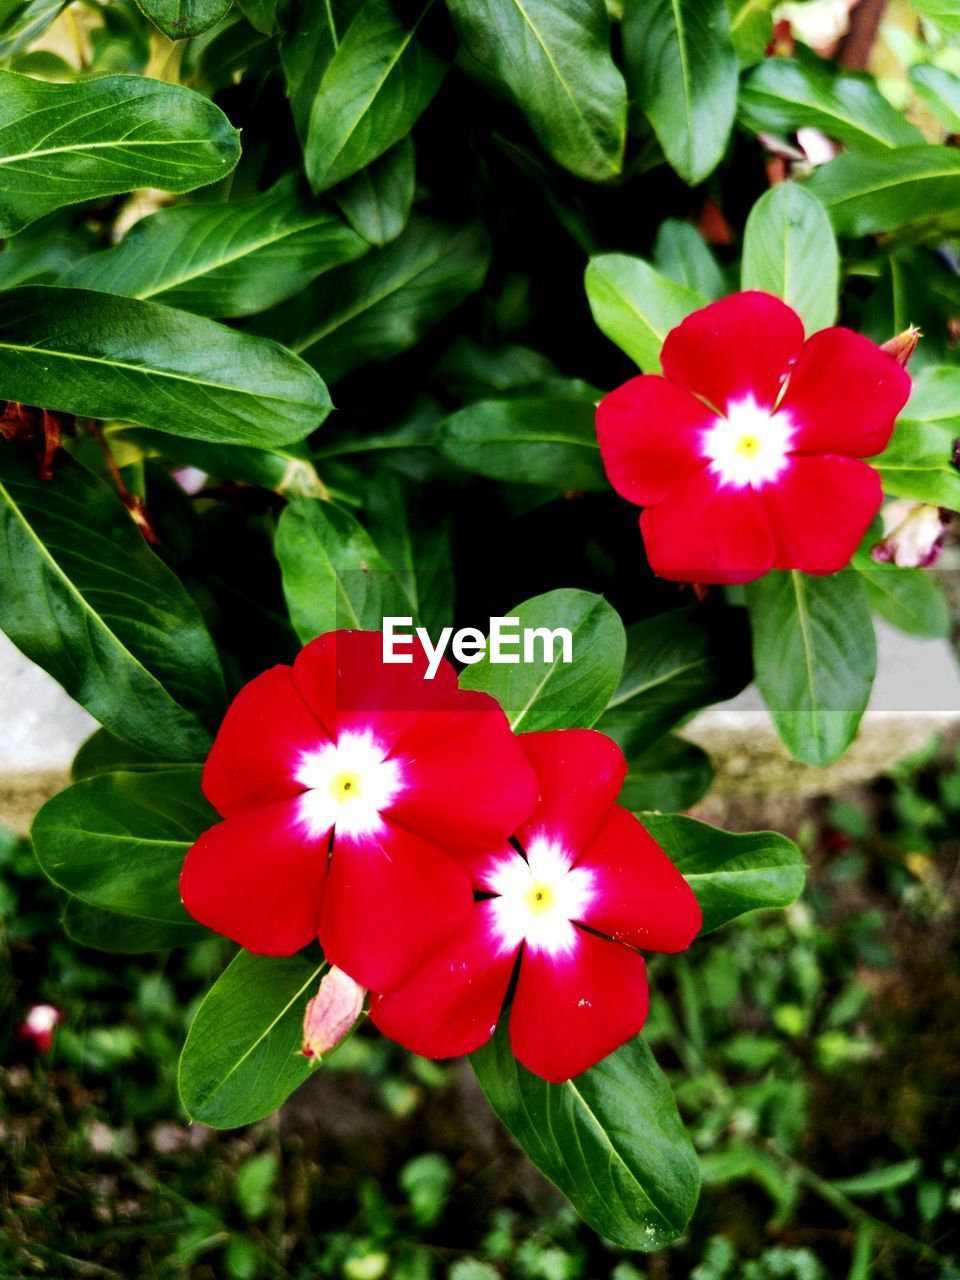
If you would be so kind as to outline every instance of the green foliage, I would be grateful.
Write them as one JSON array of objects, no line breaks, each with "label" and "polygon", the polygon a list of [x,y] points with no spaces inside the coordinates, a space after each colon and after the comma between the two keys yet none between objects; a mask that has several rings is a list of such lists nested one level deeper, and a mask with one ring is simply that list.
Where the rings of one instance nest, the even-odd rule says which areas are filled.
[{"label": "green foliage", "polygon": [[678,1117],[672,1093],[643,1040],[634,1040],[574,1080],[553,1085],[529,1073],[514,1059],[503,1022],[494,1038],[472,1056],[472,1065],[489,1100],[536,1166],[567,1195],[583,1218],[601,1235],[626,1247],[650,1251],[680,1236],[694,1209],[699,1185],[699,1174],[693,1149]]},{"label": "green foliage", "polygon": [[585,286],[592,313],[597,326],[647,373],[659,373],[659,352],[666,334],[692,312],[704,304],[705,299],[691,289],[661,275],[641,259],[619,254],[606,254],[592,259],[586,269]]},{"label": "green foliage", "polygon": [[751,211],[745,227],[741,283],[743,289],[759,289],[784,299],[802,318],[808,335],[835,322],[839,281],[839,258],[836,241],[825,209],[806,187],[788,181],[773,188],[758,200]]}]

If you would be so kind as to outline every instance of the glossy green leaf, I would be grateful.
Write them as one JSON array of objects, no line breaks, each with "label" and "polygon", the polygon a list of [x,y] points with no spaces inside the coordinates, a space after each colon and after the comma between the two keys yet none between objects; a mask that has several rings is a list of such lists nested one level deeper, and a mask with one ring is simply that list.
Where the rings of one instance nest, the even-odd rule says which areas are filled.
[{"label": "glossy green leaf", "polygon": [[147,773],[107,773],[78,782],[47,801],[34,820],[31,836],[38,861],[49,879],[90,906],[161,923],[190,926],[191,920],[180,899],[178,882],[186,852],[202,832],[220,819],[200,791],[200,767],[182,767]]},{"label": "glossy green leaf", "polygon": [[519,658],[516,664],[491,662],[487,654],[477,663],[467,667],[460,678],[461,687],[481,690],[493,695],[504,709],[515,732],[572,727],[589,727],[597,721],[619,678],[625,651],[625,633],[618,613],[600,596],[579,590],[561,589],[527,600],[503,616],[519,619],[519,630],[539,628],[549,633],[564,627],[571,633],[572,662],[564,663],[562,644],[557,640],[550,644],[538,641],[530,660],[524,660],[522,644],[511,651]]},{"label": "glossy green leaf", "polygon": [[312,499],[294,499],[284,511],[278,524],[275,548],[283,576],[283,588],[293,626],[303,644],[322,634],[342,628],[375,630],[381,627],[383,616],[410,616],[409,600],[393,570],[365,530],[353,516],[330,503]]},{"label": "glossy green leaf", "polygon": [[369,243],[381,247],[399,237],[409,219],[415,188],[415,151],[412,139],[406,137],[379,158],[333,192],[333,198],[350,225]]},{"label": "glossy green leaf", "polygon": [[287,179],[253,199],[220,203],[185,204],[164,209],[138,222],[117,246],[79,261],[59,282],[65,285],[162,302],[208,317],[238,317],[261,311],[294,295],[324,272],[362,256],[368,249],[366,241],[329,211],[322,209],[298,193],[296,181]]},{"label": "glossy green leaf", "polygon": [[191,1119],[219,1128],[233,1128],[257,1121],[276,1109],[310,1073],[312,1061],[301,1054],[303,1016],[307,1002],[315,993],[325,964],[302,953],[284,958],[259,956],[240,951],[202,1001],[191,1026],[179,1062],[179,1089],[182,1102]]},{"label": "glossy green leaf", "polygon": [[948,366],[920,369],[914,380],[911,396],[886,450],[871,462],[880,473],[886,493],[946,507],[951,510],[960,510],[960,471],[954,462],[960,431],[960,370]]},{"label": "glossy green leaf", "polygon": [[724,154],[733,123],[736,106],[739,64],[731,37],[726,0],[634,0],[624,8],[623,39],[628,81],[637,105],[649,119],[670,165],[690,186],[701,182],[714,170]]},{"label": "glossy green leaf", "polygon": [[872,78],[851,74],[833,74],[824,60],[773,57],[765,60],[750,73],[740,90],[739,115],[742,122],[755,131],[784,135],[804,127],[814,128],[854,150],[873,152],[923,143],[923,135],[881,93]]},{"label": "glossy green leaf", "polygon": [[275,31],[277,24],[277,18],[281,0],[237,0],[238,6],[250,24],[259,32],[269,35]]},{"label": "glossy green leaf", "polygon": [[226,176],[235,167],[240,153],[238,135],[220,109],[205,97],[179,86],[134,76],[112,76],[71,84],[40,81],[9,71],[0,71],[0,237],[9,236],[43,215],[62,206],[149,186],[179,193],[212,183]]},{"label": "glossy green leaf", "polygon": [[746,595],[751,620],[754,663],[757,683],[784,744],[798,760],[811,765],[827,765],[839,757],[853,739],[868,700],[876,668],[876,648],[870,613],[863,585],[853,572],[818,578],[795,571],[772,572],[748,585]]},{"label": "glossy green leaf", "polygon": [[481,285],[487,270],[490,249],[485,233],[478,225],[456,228],[414,216],[403,234],[387,247],[333,273],[298,298],[258,320],[259,327],[297,351],[332,382],[367,361],[384,360],[415,345],[440,318]]},{"label": "glossy green leaf", "polygon": [[475,402],[448,417],[438,433],[438,448],[446,458],[467,470],[501,481],[548,486],[564,490],[607,490],[608,484],[600,457],[595,424],[596,404],[601,394],[580,382],[551,384],[549,392]]},{"label": "glossy green leaf", "polygon": [[835,323],[839,282],[839,256],[834,233],[824,207],[806,188],[793,182],[784,182],[772,188],[757,201],[748,217],[745,230],[742,265],[742,288],[763,290],[785,300],[800,314],[808,335]]},{"label": "glossy green leaf", "polygon": [[453,609],[456,584],[451,543],[451,523],[448,513],[438,510],[430,496],[414,485],[404,486],[398,476],[380,470],[370,486],[365,501],[368,529],[375,543],[392,568],[411,605],[410,615],[419,619],[433,637],[453,622]]},{"label": "glossy green leaf", "polygon": [[312,461],[309,447],[299,442],[272,450],[264,450],[236,445],[220,445],[168,435],[145,428],[125,428],[108,432],[108,439],[134,443],[149,456],[158,455],[181,466],[194,467],[216,478],[247,485],[256,485],[290,497],[330,497]]},{"label": "glossy green leaf", "polygon": [[80,945],[114,954],[141,954],[189,945],[203,938],[208,933],[202,926],[192,923],[181,924],[148,920],[138,916],[124,915],[91,906],[72,896],[67,902],[60,921],[67,936]]},{"label": "glossy green leaf", "polygon": [[58,458],[53,479],[45,483],[36,478],[34,463],[0,441],[0,576],[5,584],[0,596],[0,627],[25,654],[49,672],[82,705],[119,737],[172,759],[196,759],[209,748],[208,728],[218,714],[225,694],[216,651],[193,602],[176,577],[148,547],[118,499],[103,482],[63,454]]},{"label": "glossy green leaf", "polygon": [[632,625],[627,632],[627,653],[622,676],[597,727],[617,740],[629,757],[646,749],[693,712],[705,706],[731,698],[747,685],[751,676],[749,629],[744,611],[738,608],[708,610],[693,604],[680,609],[672,609]]},{"label": "glossy green leaf", "polygon": [[568,1197],[579,1215],[602,1237],[628,1248],[652,1252],[680,1236],[695,1208],[699,1187],[699,1170],[691,1141],[678,1115],[671,1089],[642,1037],[635,1038],[583,1074],[562,1084],[551,1084],[527,1071],[512,1057],[505,1018],[492,1040],[470,1058],[476,1074],[492,1107],[537,1168]]},{"label": "glossy green leaf", "polygon": [[136,0],[138,6],[156,27],[171,39],[176,40],[198,35],[217,24],[229,11],[233,0]]},{"label": "glossy green leaf", "polygon": [[332,0],[320,4],[313,0],[285,0],[283,29],[279,43],[279,53],[287,93],[297,133],[302,144],[306,142],[312,106],[324,74],[348,26],[361,7],[363,0]]},{"label": "glossy green leaf", "polygon": [[909,76],[921,100],[938,118],[952,135],[960,132],[960,77],[944,68],[927,64],[920,64],[909,68]]},{"label": "glossy green leaf", "polygon": [[709,301],[717,300],[728,292],[724,275],[711,250],[693,225],[668,217],[661,223],[656,236],[654,248],[654,266],[662,275]]},{"label": "glossy green leaf", "polygon": [[41,286],[26,286],[6,293],[0,324],[0,397],[84,416],[119,419],[199,440],[270,447],[301,438],[322,422],[331,408],[327,390],[319,376],[293,353],[274,343],[162,305],[86,290]]},{"label": "glossy green leaf", "polygon": [[77,782],[103,773],[122,772],[149,772],[177,767],[174,763],[124,741],[106,729],[100,727],[78,749],[71,765],[71,780]]},{"label": "glossy green leaf", "polygon": [[700,746],[671,735],[658,741],[641,753],[631,756],[619,803],[635,812],[647,810],[675,811],[690,808],[700,800],[709,788],[714,772],[709,756]]},{"label": "glossy green leaf", "polygon": [[862,546],[855,555],[852,564],[862,580],[870,608],[903,632],[927,638],[942,638],[949,635],[952,621],[950,607],[935,574],[920,568],[902,568],[890,563],[879,563],[873,560],[868,550]]},{"label": "glossy green leaf", "polygon": [[802,891],[805,874],[803,858],[795,845],[784,836],[771,832],[735,834],[720,830],[712,825],[676,814],[645,813],[640,815],[643,825],[662,846],[695,893],[703,914],[702,933],[706,933],[748,912],[763,908],[783,908],[794,902]]},{"label": "glossy green leaf", "polygon": [[947,147],[930,145],[897,148],[874,154],[843,154],[819,168],[809,181],[809,188],[824,204],[839,235],[859,236],[911,227],[935,233],[960,227],[960,153]]},{"label": "glossy green leaf", "polygon": [[342,37],[324,71],[311,107],[304,157],[308,177],[315,190],[322,191],[352,176],[405,137],[439,88],[446,66],[419,41],[416,31],[431,2],[426,2],[412,26],[406,27],[398,19],[389,0],[366,0]]},{"label": "glossy green leaf", "polygon": [[468,59],[467,64],[522,110],[539,142],[558,163],[582,178],[601,182],[620,172],[625,138],[627,101],[624,79],[611,58],[609,20],[602,0],[446,0]]},{"label": "glossy green leaf", "polygon": [[66,6],[67,0],[13,0],[0,8],[0,61],[6,62],[28,47],[50,24]]},{"label": "glossy green leaf", "polygon": [[689,314],[706,304],[707,299],[656,271],[642,259],[621,254],[606,254],[591,258],[586,270],[585,283],[588,300],[594,320],[603,333],[637,363],[644,373],[660,372],[659,356],[665,335]]}]

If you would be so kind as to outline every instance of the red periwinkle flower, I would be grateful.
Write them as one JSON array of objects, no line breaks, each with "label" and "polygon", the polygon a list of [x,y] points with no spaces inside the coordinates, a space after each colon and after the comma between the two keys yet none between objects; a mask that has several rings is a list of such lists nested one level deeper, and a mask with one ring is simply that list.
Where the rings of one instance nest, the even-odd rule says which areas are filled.
[{"label": "red periwinkle flower", "polygon": [[801,318],[785,303],[765,293],[749,291],[730,296],[693,313],[667,335],[661,354],[663,376],[645,375],[630,380],[601,400],[597,417],[599,444],[609,480],[621,495],[644,508],[639,522],[651,568],[661,577],[682,581],[733,583],[750,581],[771,569],[796,569],[815,574],[832,574],[846,565],[882,503],[878,472],[859,459],[879,454],[889,441],[895,419],[910,395],[910,378],[893,357],[859,334],[837,327],[819,331],[805,341]]},{"label": "red periwinkle flower", "polygon": [[63,1019],[62,1012],[55,1006],[47,1004],[40,1004],[31,1006],[17,1031],[18,1038],[31,1043],[39,1053],[49,1053],[52,1047],[54,1031]]},{"label": "red periwinkle flower", "polygon": [[203,771],[203,792],[225,820],[202,835],[187,854],[180,883],[184,904],[196,919],[258,954],[289,955],[319,937],[328,960],[365,987],[389,991],[471,913],[474,898],[464,855],[501,844],[533,808],[537,793],[536,777],[498,704],[486,694],[458,690],[455,670],[444,661],[432,681],[424,678],[428,662],[421,646],[414,644],[412,665],[383,664],[381,633],[340,631],[308,643],[291,666],[276,666],[247,684],[229,708]]},{"label": "red periwinkle flower", "polygon": [[692,891],[663,851],[632,814],[615,803],[627,769],[621,751],[608,737],[588,729],[523,734],[519,739],[539,778],[541,800],[512,843],[472,859],[474,885],[481,895],[469,919],[396,991],[372,998],[370,1016],[379,1029],[416,1053],[437,1059],[474,1051],[492,1036],[515,968],[518,976],[508,1024],[513,1052],[524,1067],[554,1083],[581,1073],[636,1034],[647,1018],[648,992],[644,960],[637,949],[672,952],[687,948],[701,926],[701,911]]}]

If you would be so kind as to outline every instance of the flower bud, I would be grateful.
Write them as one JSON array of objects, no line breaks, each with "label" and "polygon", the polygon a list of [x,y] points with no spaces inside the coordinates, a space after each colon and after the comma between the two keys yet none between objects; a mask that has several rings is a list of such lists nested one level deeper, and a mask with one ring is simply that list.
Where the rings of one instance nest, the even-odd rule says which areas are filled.
[{"label": "flower bud", "polygon": [[890,563],[907,568],[928,567],[936,561],[942,548],[949,513],[934,505],[918,503],[908,499],[897,499],[883,510],[884,538],[872,549],[872,558],[879,563]]},{"label": "flower bud", "polygon": [[883,344],[880,349],[892,356],[902,368],[906,366],[914,351],[922,334],[919,328],[910,325],[908,328]]},{"label": "flower bud", "polygon": [[336,966],[329,969],[322,979],[317,994],[308,1003],[304,1017],[302,1054],[307,1058],[321,1057],[332,1051],[349,1033],[362,1012],[366,990]]},{"label": "flower bud", "polygon": [[52,1047],[54,1029],[62,1020],[62,1013],[57,1007],[47,1004],[39,1004],[30,1007],[24,1020],[17,1031],[18,1038],[30,1042],[38,1052],[48,1053]]}]

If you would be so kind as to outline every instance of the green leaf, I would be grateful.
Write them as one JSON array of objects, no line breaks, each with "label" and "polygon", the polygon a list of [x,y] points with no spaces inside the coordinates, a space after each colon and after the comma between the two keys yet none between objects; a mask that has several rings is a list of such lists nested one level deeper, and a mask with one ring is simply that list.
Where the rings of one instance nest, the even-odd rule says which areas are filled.
[{"label": "green leaf", "polygon": [[625,8],[623,39],[628,81],[639,109],[648,117],[669,163],[690,186],[700,183],[716,168],[726,148],[736,109],[739,62],[731,37],[726,0],[635,0]]},{"label": "green leaf", "polygon": [[489,260],[489,243],[480,226],[455,228],[414,216],[403,234],[387,247],[337,271],[287,305],[262,317],[262,329],[300,353],[331,382],[368,361],[384,360],[415,345],[431,326],[483,283]]},{"label": "green leaf", "polygon": [[0,628],[29,657],[61,683],[67,692],[119,737],[171,759],[197,759],[210,747],[207,725],[217,718],[225,695],[217,653],[191,598],[165,564],[149,549],[117,497],[103,482],[63,454],[56,461],[54,478],[47,483],[37,479],[33,466],[11,445],[0,443],[0,604]]},{"label": "green leaf", "polygon": [[632,625],[627,632],[627,653],[621,678],[597,727],[614,738],[629,756],[645,750],[692,713],[706,705],[733,697],[750,681],[749,637],[745,612],[737,607],[712,610],[695,605],[672,609]]},{"label": "green leaf", "polygon": [[352,227],[369,243],[381,247],[399,237],[409,219],[415,188],[415,151],[412,139],[406,137],[379,158],[341,186],[332,194],[339,208]]},{"label": "green leaf", "polygon": [[874,154],[843,154],[819,168],[809,181],[809,188],[824,204],[839,235],[858,236],[915,227],[931,234],[960,227],[960,153],[941,145],[903,147]]},{"label": "green leaf", "polygon": [[283,588],[292,623],[302,643],[338,628],[380,630],[383,616],[409,616],[411,602],[389,564],[366,531],[353,516],[332,504],[313,499],[294,499],[284,511],[278,524],[275,548],[283,576]]},{"label": "green leaf", "polygon": [[289,958],[261,957],[240,951],[202,1001],[191,1026],[179,1062],[179,1089],[182,1102],[191,1119],[219,1128],[233,1128],[255,1122],[275,1110],[311,1072],[311,1060],[299,1053],[306,1002],[315,994],[325,964],[300,953]]},{"label": "green leaf", "polygon": [[772,10],[774,6],[773,0],[728,0],[731,36],[740,61],[743,66],[750,66],[762,60],[773,33]]},{"label": "green leaf", "polygon": [[660,274],[642,259],[621,254],[606,254],[591,258],[586,270],[585,283],[589,303],[594,320],[601,331],[626,353],[646,373],[658,373],[660,350],[667,333],[692,312],[707,304],[707,299]]},{"label": "green leaf", "polygon": [[872,78],[853,74],[833,74],[823,60],[774,57],[765,60],[748,75],[741,87],[738,112],[742,122],[754,131],[784,135],[804,127],[813,127],[855,151],[876,152],[895,147],[922,144],[923,136],[880,92]]},{"label": "green leaf", "polygon": [[410,601],[412,617],[418,617],[431,635],[436,637],[444,626],[452,625],[455,583],[449,514],[438,510],[429,493],[424,494],[419,486],[411,486],[406,491],[398,476],[380,470],[370,486],[366,499],[368,527],[374,542],[387,560]]},{"label": "green leaf", "polygon": [[960,432],[960,369],[943,366],[921,369],[914,380],[910,399],[887,447],[872,463],[880,473],[885,493],[905,497],[960,511],[960,472],[953,461]]},{"label": "green leaf", "polygon": [[291,0],[285,6],[283,30],[279,44],[279,52],[286,88],[297,133],[302,144],[306,142],[311,110],[324,73],[336,51],[347,27],[361,6],[362,0],[333,0],[321,4],[313,0]]},{"label": "green leaf", "polygon": [[835,323],[839,282],[839,256],[835,237],[826,210],[809,190],[792,182],[784,182],[772,188],[757,201],[748,217],[745,230],[742,266],[742,288],[763,290],[783,299],[800,314],[808,335]]},{"label": "green leaf", "polygon": [[626,778],[618,802],[635,812],[654,809],[672,811],[690,808],[702,798],[710,786],[714,771],[708,755],[702,748],[681,738],[670,735],[658,741],[639,754],[630,757]]},{"label": "green leaf", "polygon": [[903,1161],[868,1170],[863,1173],[840,1179],[831,1179],[828,1185],[847,1196],[868,1196],[880,1194],[916,1183],[923,1170],[923,1161],[917,1157]]},{"label": "green leaf", "polygon": [[165,306],[93,291],[45,286],[27,286],[6,292],[0,324],[0,397],[63,412],[92,417],[124,420],[195,439],[268,448],[302,438],[323,421],[331,407],[325,384],[300,358],[274,343]]},{"label": "green leaf", "polygon": [[951,134],[960,133],[960,77],[944,68],[926,64],[920,64],[910,68],[908,74],[921,100],[939,119]]},{"label": "green leaf", "polygon": [[223,19],[231,7],[232,0],[136,0],[138,6],[156,27],[171,39],[176,40],[198,35],[210,28]]},{"label": "green leaf", "polygon": [[2,6],[0,24],[0,61],[6,62],[25,49],[45,30],[65,7],[68,0],[14,0]]},{"label": "green leaf", "polygon": [[661,223],[657,232],[654,249],[654,260],[656,268],[663,276],[687,288],[705,300],[714,301],[728,292],[723,273],[711,251],[696,228],[690,224],[668,217]]},{"label": "green leaf", "polygon": [[823,766],[836,760],[852,741],[867,703],[876,669],[876,648],[868,603],[860,578],[851,572],[816,578],[796,571],[770,573],[747,586],[746,593],[752,628],[754,665],[758,685],[783,742],[797,759],[807,764]]},{"label": "green leaf", "polygon": [[212,476],[246,485],[256,485],[290,497],[329,497],[312,460],[309,448],[302,442],[268,451],[244,446],[220,445],[162,434],[148,428],[125,428],[108,432],[108,439],[133,442],[148,455],[158,455],[181,466],[194,467]]},{"label": "green leaf", "polygon": [[551,1084],[529,1072],[512,1057],[505,1018],[491,1041],[471,1057],[473,1068],[493,1109],[538,1169],[567,1196],[580,1216],[604,1238],[626,1248],[652,1252],[676,1239],[683,1231],[695,1207],[699,1186],[699,1170],[691,1141],[679,1118],[672,1092],[645,1042],[639,1036],[581,1075],[562,1084]]},{"label": "green leaf", "polygon": [[601,182],[620,173],[625,139],[627,102],[626,85],[610,54],[610,29],[604,0],[446,0],[468,59],[466,64],[523,111],[536,137],[553,159],[579,177]]},{"label": "green leaf", "polygon": [[720,830],[709,824],[676,814],[645,813],[640,815],[643,824],[663,848],[696,895],[703,914],[702,933],[709,932],[748,912],[763,908],[783,908],[794,902],[802,891],[805,874],[803,858],[794,844],[784,836],[770,832],[735,834]]},{"label": "green leaf", "polygon": [[364,255],[368,244],[334,215],[300,196],[295,179],[284,179],[264,194],[245,200],[222,203],[182,204],[160,211],[136,223],[118,246],[82,259],[59,280],[63,285],[164,302],[202,316],[239,317],[266,309],[294,295],[322,273]]},{"label": "green leaf", "polygon": [[862,579],[870,608],[905,633],[930,638],[942,638],[949,635],[952,621],[950,608],[935,575],[919,568],[902,568],[890,563],[876,563],[867,550],[860,549],[851,563]]},{"label": "green leaf", "polygon": [[413,26],[409,29],[399,22],[388,0],[367,0],[346,31],[324,71],[311,107],[304,157],[307,175],[315,190],[322,191],[352,176],[405,137],[440,86],[446,66],[421,44],[415,33],[432,0],[427,0]]},{"label": "green leaf", "polygon": [[119,914],[88,905],[77,898],[69,897],[60,921],[68,937],[80,945],[114,954],[141,954],[188,945],[203,938],[208,932],[201,926],[194,923],[179,924],[149,920],[136,916]]},{"label": "green leaf", "polygon": [[566,490],[607,490],[608,484],[599,454],[595,426],[596,404],[601,394],[581,382],[551,384],[549,392],[475,402],[448,417],[441,426],[437,444],[444,457],[469,471],[506,482],[540,485]]},{"label": "green leaf", "polygon": [[935,24],[948,40],[960,36],[960,8],[955,0],[911,0],[911,7],[917,14]]},{"label": "green leaf", "polygon": [[460,678],[461,687],[485,691],[496,698],[509,718],[514,731],[529,731],[568,727],[589,727],[597,721],[619,678],[625,651],[625,633],[618,613],[600,596],[579,590],[561,589],[527,600],[510,611],[508,617],[519,619],[520,635],[525,629],[542,628],[549,632],[565,627],[571,634],[572,662],[564,663],[561,643],[552,644],[552,658],[538,640],[532,660],[525,661],[521,644],[517,664],[492,664],[487,653],[478,663],[467,667]]},{"label": "green leaf", "polygon": [[69,85],[42,81],[9,71],[0,71],[0,237],[9,236],[43,215],[62,206],[151,186],[179,194],[220,180],[234,168],[240,155],[238,135],[222,112],[209,99],[182,87],[136,76],[110,76]]},{"label": "green leaf", "polygon": [[176,767],[171,761],[162,759],[153,753],[127,743],[106,729],[100,727],[78,749],[71,766],[71,781],[76,782],[107,772],[148,772]]},{"label": "green leaf", "polygon": [[275,31],[277,24],[277,16],[280,0],[237,0],[238,7],[255,30],[264,34],[271,34]]},{"label": "green leaf", "polygon": [[41,867],[53,882],[88,905],[154,922],[182,926],[194,924],[180,900],[178,882],[186,852],[203,831],[218,821],[218,816],[200,792],[200,767],[182,767],[147,773],[106,773],[76,783],[47,802],[36,815],[30,835]]}]

